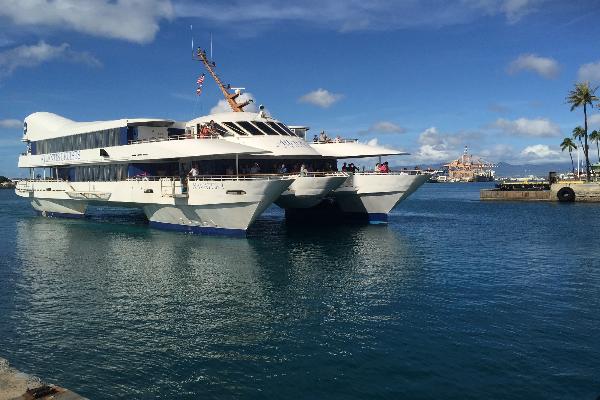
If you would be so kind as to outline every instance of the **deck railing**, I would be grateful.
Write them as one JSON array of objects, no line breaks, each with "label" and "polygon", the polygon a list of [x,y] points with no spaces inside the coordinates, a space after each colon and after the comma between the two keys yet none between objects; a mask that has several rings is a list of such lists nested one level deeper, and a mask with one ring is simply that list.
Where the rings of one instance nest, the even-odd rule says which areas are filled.
[{"label": "deck railing", "polygon": [[354,174],[361,175],[419,175],[430,174],[426,171],[422,170],[400,170],[398,171],[383,172],[373,171],[365,171],[357,172]]},{"label": "deck railing", "polygon": [[315,141],[314,139],[310,142],[314,144],[324,144],[345,143],[357,143],[359,139],[347,138],[329,138],[325,140],[322,140],[319,139]]},{"label": "deck railing", "polygon": [[221,137],[217,134],[202,135],[198,134],[188,134],[184,135],[179,135],[169,136],[165,138],[159,138],[155,137],[146,139],[132,140],[128,141],[128,144],[133,144],[150,143],[167,141],[180,140],[188,140],[193,139],[197,140],[218,139]]}]

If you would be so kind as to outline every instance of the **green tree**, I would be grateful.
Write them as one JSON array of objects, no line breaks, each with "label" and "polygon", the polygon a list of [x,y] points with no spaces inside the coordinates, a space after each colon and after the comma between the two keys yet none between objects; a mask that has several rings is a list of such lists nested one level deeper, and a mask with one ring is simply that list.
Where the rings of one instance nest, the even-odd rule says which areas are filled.
[{"label": "green tree", "polygon": [[567,150],[568,150],[571,159],[572,167],[572,171],[574,175],[574,166],[572,154],[572,151],[578,147],[575,144],[572,139],[567,137],[568,138],[564,138],[564,139],[560,145],[562,151]]},{"label": "green tree", "polygon": [[583,137],[585,136],[585,132],[583,128],[580,126],[578,126],[574,128],[572,132],[572,137],[577,140],[579,141],[581,148],[583,148]]},{"label": "green tree", "polygon": [[592,89],[588,82],[575,83],[575,88],[570,91],[566,101],[571,105],[571,112],[576,108],[583,106],[584,116],[584,152],[586,164],[586,174],[588,182],[591,178],[589,157],[588,134],[587,107],[589,105],[591,109],[595,102],[600,99],[594,94],[598,87]]},{"label": "green tree", "polygon": [[592,131],[589,137],[591,141],[596,143],[597,149],[598,161],[600,165],[600,148],[599,144],[600,138],[600,132],[597,130],[593,130],[595,131]]}]

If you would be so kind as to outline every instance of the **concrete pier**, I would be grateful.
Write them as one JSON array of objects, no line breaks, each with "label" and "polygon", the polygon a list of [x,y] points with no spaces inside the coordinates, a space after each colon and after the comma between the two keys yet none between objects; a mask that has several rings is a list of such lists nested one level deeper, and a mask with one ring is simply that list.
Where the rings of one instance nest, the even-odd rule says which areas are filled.
[{"label": "concrete pier", "polygon": [[530,190],[510,191],[505,191],[493,189],[482,189],[480,192],[480,200],[486,200],[527,201],[550,201],[556,199],[551,197],[551,191],[547,190],[529,191]]},{"label": "concrete pier", "polygon": [[67,389],[55,385],[43,383],[39,378],[23,373],[11,367],[5,359],[0,358],[0,400],[31,400],[35,399],[46,400],[87,400],[87,399]]},{"label": "concrete pier", "polygon": [[512,190],[490,189],[484,189],[480,190],[480,200],[507,201],[549,201],[572,202],[600,202],[600,182],[595,182],[587,183],[578,181],[574,182],[563,182],[552,183],[549,190]]}]

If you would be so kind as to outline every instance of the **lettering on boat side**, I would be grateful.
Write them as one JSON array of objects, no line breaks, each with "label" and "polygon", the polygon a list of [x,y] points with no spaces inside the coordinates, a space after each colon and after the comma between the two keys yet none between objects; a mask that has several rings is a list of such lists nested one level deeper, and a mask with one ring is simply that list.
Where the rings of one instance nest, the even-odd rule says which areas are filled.
[{"label": "lettering on boat side", "polygon": [[302,140],[298,140],[280,139],[276,147],[291,148],[305,147],[309,147],[307,143],[306,142]]},{"label": "lettering on boat side", "polygon": [[198,181],[194,181],[192,182],[191,183],[191,188],[197,190],[218,190],[223,188],[223,183],[214,182]]},{"label": "lettering on boat side", "polygon": [[58,162],[62,161],[81,160],[81,155],[79,150],[74,151],[70,151],[53,153],[43,154],[41,158],[43,163],[50,162]]}]

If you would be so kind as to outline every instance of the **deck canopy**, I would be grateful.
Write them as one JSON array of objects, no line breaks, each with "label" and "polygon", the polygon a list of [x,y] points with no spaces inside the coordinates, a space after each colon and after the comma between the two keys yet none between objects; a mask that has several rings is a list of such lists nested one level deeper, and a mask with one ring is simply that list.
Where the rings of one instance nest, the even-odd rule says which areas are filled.
[{"label": "deck canopy", "polygon": [[77,122],[49,112],[37,112],[25,117],[23,141],[36,141],[61,137],[78,134],[131,126],[169,127],[173,125],[175,121],[164,119],[148,118],[128,119],[124,119],[105,121],[83,122]]}]

